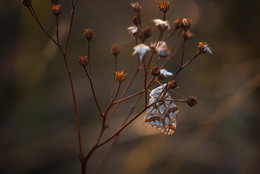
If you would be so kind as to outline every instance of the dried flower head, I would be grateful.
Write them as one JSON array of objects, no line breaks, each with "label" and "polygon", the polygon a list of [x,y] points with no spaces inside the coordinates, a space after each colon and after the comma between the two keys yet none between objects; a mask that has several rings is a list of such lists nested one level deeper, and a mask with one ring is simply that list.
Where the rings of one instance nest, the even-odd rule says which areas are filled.
[{"label": "dried flower head", "polygon": [[170,54],[170,51],[169,51],[167,46],[165,42],[164,41],[160,41],[160,43],[159,41],[155,48],[155,50],[158,55],[158,56],[163,57],[165,57]]},{"label": "dried flower head", "polygon": [[133,23],[137,26],[141,24],[141,19],[139,15],[134,15],[133,18]]},{"label": "dried flower head", "polygon": [[175,80],[172,80],[168,82],[168,85],[170,89],[173,89],[177,87],[177,84]]},{"label": "dried flower head", "polygon": [[164,2],[160,2],[158,3],[158,7],[161,11],[165,13],[169,10],[169,6],[170,2],[166,1],[168,2],[165,1]]},{"label": "dried flower head", "polygon": [[174,74],[170,72],[165,69],[160,69],[159,74],[159,79],[162,80],[168,77],[173,75]]},{"label": "dried flower head", "polygon": [[146,27],[145,29],[139,31],[139,35],[140,39],[144,41],[148,38],[152,36],[152,29],[150,27]]},{"label": "dried flower head", "polygon": [[116,57],[117,57],[120,51],[117,45],[113,45],[112,47],[111,45],[110,53]]},{"label": "dried flower head", "polygon": [[173,75],[174,74],[170,72],[165,69],[160,69],[160,75],[165,76],[163,77],[168,77]]},{"label": "dried flower head", "polygon": [[126,75],[128,74],[123,72],[125,71],[121,71],[121,73],[119,70],[118,72],[114,72],[116,73],[115,77],[115,81],[116,80],[121,83],[122,82],[126,80]]},{"label": "dried flower head", "polygon": [[[186,38],[185,39],[185,40],[189,40],[192,36],[193,38],[193,34],[189,31],[182,31],[182,36]],[[185,33],[185,36],[184,35]]]},{"label": "dried flower head", "polygon": [[31,0],[20,0],[20,1],[24,6],[29,7],[31,4]]},{"label": "dried flower head", "polygon": [[84,36],[86,39],[90,40],[94,37],[94,33],[92,29],[88,28],[89,29],[85,29],[83,37]]},{"label": "dried flower head", "polygon": [[156,27],[162,32],[166,30],[169,30],[171,28],[168,21],[164,21],[160,19],[154,19],[153,22],[154,22]]},{"label": "dried flower head", "polygon": [[184,30],[187,30],[191,28],[191,20],[190,20],[186,18],[178,18],[178,19],[174,21],[175,27],[176,29],[181,28]]},{"label": "dried flower head", "polygon": [[87,56],[80,56],[79,63],[81,66],[86,67],[88,64],[89,63],[88,60]]},{"label": "dried flower head", "polygon": [[127,28],[127,29],[132,36],[135,36],[138,32],[138,28],[134,25],[132,26]]},{"label": "dried flower head", "polygon": [[57,16],[61,14],[61,6],[62,5],[58,4],[59,5],[53,4],[52,9],[52,13]]},{"label": "dried flower head", "polygon": [[151,68],[151,74],[154,76],[158,76],[160,73],[159,69],[157,65],[155,65],[155,66]]},{"label": "dried flower head", "polygon": [[198,103],[196,98],[192,96],[188,96],[190,97],[187,97],[187,102],[186,100],[187,104],[191,107],[194,106]]},{"label": "dried flower head", "polygon": [[139,2],[135,2],[137,3],[131,3],[130,5],[133,9],[134,11],[139,13],[140,12],[142,8],[139,4]]},{"label": "dried flower head", "polygon": [[144,44],[140,44],[138,45],[133,48],[134,50],[133,54],[131,55],[135,55],[138,54],[140,60],[142,61],[143,58],[147,52],[148,51],[150,50],[149,46],[148,46]]},{"label": "dried flower head", "polygon": [[205,42],[199,42],[198,47],[199,51],[202,53],[206,54],[207,52],[211,54],[213,54],[211,49],[207,43]]}]

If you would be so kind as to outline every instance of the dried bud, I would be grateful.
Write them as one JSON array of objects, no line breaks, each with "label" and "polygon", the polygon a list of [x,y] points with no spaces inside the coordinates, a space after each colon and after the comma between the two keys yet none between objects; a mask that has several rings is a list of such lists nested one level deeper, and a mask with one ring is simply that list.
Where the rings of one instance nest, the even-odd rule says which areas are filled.
[{"label": "dried bud", "polygon": [[198,48],[200,52],[206,54],[207,52],[211,54],[213,54],[210,47],[209,46],[206,42],[199,42]]},{"label": "dried bud", "polygon": [[126,75],[128,74],[123,72],[125,71],[121,71],[121,73],[119,70],[117,73],[116,71],[115,80],[116,80],[121,83],[122,82],[126,80]]},{"label": "dried bud", "polygon": [[21,0],[21,2],[24,6],[29,7],[31,4],[31,0]]},{"label": "dried bud", "polygon": [[137,3],[132,3],[130,4],[134,11],[139,13],[140,12],[142,8],[139,4],[139,2],[135,2]]},{"label": "dried bud", "polygon": [[86,67],[88,64],[88,60],[87,56],[80,56],[79,63],[81,66]]},{"label": "dried bud", "polygon": [[160,73],[159,69],[156,64],[153,68],[152,66],[151,73],[153,76],[158,76]]},{"label": "dried bud", "polygon": [[87,29],[85,29],[84,35],[83,35],[86,39],[91,40],[94,36],[93,30],[89,28]]},{"label": "dried bud", "polygon": [[[193,34],[189,31],[185,31],[187,32],[183,31],[182,34],[183,37],[185,37],[185,40],[189,40],[192,36],[193,38]],[[185,36],[183,35],[186,34]]]},{"label": "dried bud", "polygon": [[144,41],[151,36],[152,36],[152,29],[150,27],[146,27],[145,29],[139,31],[139,35],[140,39]]},{"label": "dried bud", "polygon": [[171,80],[173,81],[168,82],[169,88],[172,89],[176,88],[177,86],[177,84],[175,80]]},{"label": "dried bud", "polygon": [[194,106],[198,103],[196,98],[192,96],[188,97],[187,98],[187,102],[186,100],[187,103],[190,107]]},{"label": "dried bud", "polygon": [[59,4],[60,5],[53,4],[52,9],[52,13],[57,16],[61,14],[61,5]]},{"label": "dried bud", "polygon": [[110,50],[110,53],[116,57],[117,57],[120,51],[117,45],[113,45]]},{"label": "dried bud", "polygon": [[134,15],[133,18],[133,23],[137,26],[141,24],[141,19],[139,15]]},{"label": "dried bud", "polygon": [[186,18],[178,18],[178,19],[174,21],[175,27],[177,29],[182,28],[183,30],[187,30],[191,28],[191,20],[190,20]]},{"label": "dried bud", "polygon": [[166,1],[168,2],[164,1],[166,2],[160,2],[158,3],[158,7],[161,11],[165,13],[169,10],[169,6],[170,2]]}]

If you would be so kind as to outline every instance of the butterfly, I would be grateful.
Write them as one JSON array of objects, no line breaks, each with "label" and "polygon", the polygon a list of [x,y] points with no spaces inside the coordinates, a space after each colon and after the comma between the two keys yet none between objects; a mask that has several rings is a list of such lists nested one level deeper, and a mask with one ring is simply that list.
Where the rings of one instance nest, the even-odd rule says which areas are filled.
[{"label": "butterfly", "polygon": [[[149,105],[153,105],[146,110],[146,115],[143,121],[147,124],[145,125],[151,126],[157,128],[163,132],[164,134],[171,135],[175,132],[176,128],[177,120],[177,115],[179,111],[176,105],[174,104],[172,99],[168,92],[165,93],[165,95],[162,94],[166,84],[164,84],[156,88],[151,91],[150,96]],[[163,96],[163,100],[159,100],[162,96]],[[156,103],[157,98],[158,100],[158,101]]]}]

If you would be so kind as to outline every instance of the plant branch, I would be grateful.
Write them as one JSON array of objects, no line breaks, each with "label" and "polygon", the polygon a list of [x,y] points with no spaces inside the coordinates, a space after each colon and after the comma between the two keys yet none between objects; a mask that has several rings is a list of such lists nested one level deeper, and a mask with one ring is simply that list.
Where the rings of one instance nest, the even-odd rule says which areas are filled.
[{"label": "plant branch", "polygon": [[111,94],[111,98],[113,98],[115,85],[115,74],[117,70],[117,56],[115,56],[114,68],[113,77],[112,89]]},{"label": "plant branch", "polygon": [[101,109],[98,101],[97,100],[97,99],[93,85],[91,76],[89,74],[87,71],[86,67],[84,67],[85,74],[86,74],[89,80],[91,88],[92,93],[97,107],[99,112],[102,118],[104,115]]},{"label": "plant branch", "polygon": [[46,34],[48,38],[52,40],[54,44],[58,46],[58,44],[54,39],[47,31],[43,26],[40,21],[35,11],[34,10],[33,6],[31,4],[28,8],[29,11],[36,21],[37,23],[45,34]]},{"label": "plant branch", "polygon": [[74,19],[75,11],[75,7],[78,1],[79,0],[74,0],[76,1],[72,1],[72,5],[71,16],[69,30],[67,37],[67,38],[64,50],[64,54],[68,53],[67,52],[68,47],[70,39],[72,28]]}]

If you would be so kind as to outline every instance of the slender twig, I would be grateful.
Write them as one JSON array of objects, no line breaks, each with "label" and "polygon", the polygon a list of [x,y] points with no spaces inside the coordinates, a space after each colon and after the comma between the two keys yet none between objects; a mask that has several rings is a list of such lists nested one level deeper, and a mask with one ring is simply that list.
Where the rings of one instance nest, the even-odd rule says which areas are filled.
[{"label": "slender twig", "polygon": [[59,44],[60,43],[59,40],[59,17],[60,16],[56,15],[56,35],[57,43]]},{"label": "slender twig", "polygon": [[117,104],[129,99],[134,97],[144,92],[146,90],[144,89],[136,93],[123,98],[113,102],[113,104]]},{"label": "slender twig", "polygon": [[91,69],[91,65],[90,52],[90,41],[88,38],[87,48],[88,52],[88,56],[89,64],[88,62],[89,70],[89,74],[91,78],[92,75]]},{"label": "slender twig", "polygon": [[114,96],[111,100],[107,108],[104,113],[104,116],[106,116],[109,110],[113,104],[113,103],[119,92],[121,86],[121,82],[119,82],[118,85],[117,90]]},{"label": "slender twig", "polygon": [[143,64],[144,74],[144,82],[145,96],[145,105],[146,107],[148,102],[147,99],[147,87],[146,89],[147,81],[147,71],[144,58],[142,60]]},{"label": "slender twig", "polygon": [[72,28],[74,19],[75,11],[75,7],[78,1],[79,0],[74,0],[76,1],[72,1],[72,5],[71,16],[69,30],[67,37],[67,38],[64,50],[64,54],[68,53],[67,52],[68,47],[70,39]]},{"label": "slender twig", "polygon": [[114,90],[115,86],[115,74],[117,70],[117,55],[115,55],[114,69],[113,76],[112,90],[111,93],[111,98],[113,98],[114,92],[115,88]]},{"label": "slender twig", "polygon": [[143,109],[134,117],[125,124],[112,135],[106,140],[103,142],[98,145],[101,146],[109,142],[110,141],[116,136],[123,130],[131,123],[142,114],[145,110],[151,106],[150,104],[149,106],[148,106]]},{"label": "slender twig", "polygon": [[99,112],[102,118],[104,114],[103,113],[101,109],[98,101],[97,100],[97,99],[93,85],[92,80],[92,78],[89,74],[85,66],[84,68],[85,74],[86,74],[89,80],[89,81],[91,88],[92,93],[97,107]]},{"label": "slender twig", "polygon": [[[131,77],[130,78],[130,79],[127,84],[119,98],[121,99],[121,97],[122,99],[130,87],[132,83],[137,75],[140,69],[137,63],[136,68]],[[107,123],[106,124],[108,125],[114,115],[117,110],[119,106],[119,102],[118,104],[116,104],[112,112],[109,116],[107,120]]]},{"label": "slender twig", "polygon": [[[40,21],[32,5],[30,3],[30,6],[28,8],[29,11],[34,18],[37,23],[48,38],[52,40],[55,45],[59,48],[63,56],[66,69],[69,79],[71,90],[73,101],[74,108],[76,120],[77,128],[78,141],[80,157],[83,157],[82,145],[81,136],[80,126],[78,110],[77,105],[75,93],[74,87],[71,74],[71,71],[69,67],[66,54],[63,50],[61,46],[58,42],[53,39],[43,26]],[[83,166],[82,167],[83,169]]]},{"label": "slender twig", "polygon": [[[94,172],[94,174],[96,174],[99,170],[105,160],[109,154],[112,148],[120,134],[118,134],[114,139],[111,144],[109,148],[99,163],[97,167]],[[130,106],[130,110],[129,112],[125,118],[122,124],[122,126],[125,124],[130,117],[134,110],[136,106],[140,99],[141,99],[142,95],[139,95],[136,99],[136,101]]]},{"label": "slender twig", "polygon": [[167,41],[173,34],[176,34],[174,33],[178,30],[176,28],[170,33],[169,33],[163,41]]},{"label": "slender twig", "polygon": [[28,8],[29,11],[36,21],[37,23],[45,34],[46,34],[48,38],[52,40],[54,44],[58,45],[58,44],[54,39],[47,31],[43,26],[40,21],[35,11],[34,10],[33,6],[31,4]]},{"label": "slender twig", "polygon": [[[180,43],[178,47],[178,42],[179,44],[178,40],[180,39],[176,39],[174,42],[173,46],[171,50],[171,54],[166,58],[164,62],[161,66],[160,68],[164,68],[167,64],[168,62],[172,60],[172,59],[177,53],[180,49],[181,48],[181,44]],[[181,32],[179,35],[181,36]]]},{"label": "slender twig", "polygon": [[185,46],[186,38],[185,40],[186,34],[186,30],[184,30],[183,42],[183,46],[182,49],[183,47],[182,52],[181,60],[180,67],[183,65],[184,57]]},{"label": "slender twig", "polygon": [[120,128],[112,135],[106,140],[99,144],[99,146],[102,146],[110,141],[115,137],[130,124],[136,119],[145,111],[150,107],[156,102],[158,102],[161,100],[156,100],[155,102],[145,107],[137,114],[131,119]]},{"label": "slender twig", "polygon": [[164,12],[163,15],[163,21],[167,20],[166,19],[166,12]]},{"label": "slender twig", "polygon": [[179,68],[176,72],[175,74],[174,72],[174,74],[170,80],[170,81],[176,78],[176,77],[180,72],[181,70],[187,66],[195,59],[202,53],[200,52],[198,52],[194,57],[181,66]]},{"label": "slender twig", "polygon": [[83,156],[82,147],[81,134],[80,129],[79,116],[78,111],[77,104],[76,100],[74,87],[71,74],[71,71],[69,67],[66,55],[64,56],[64,60],[66,67],[67,73],[69,78],[71,89],[73,100],[75,113],[77,125],[78,137],[79,146],[80,156]]},{"label": "slender twig", "polygon": [[116,92],[114,96],[111,100],[104,114],[103,115],[102,119],[102,123],[99,135],[96,141],[87,154],[84,160],[86,166],[87,164],[87,163],[90,157],[96,149],[100,147],[99,143],[101,139],[106,127],[105,123],[106,121],[106,117],[108,112],[111,107],[113,102],[117,96],[119,92],[121,84],[122,83],[118,83],[117,91]]}]

